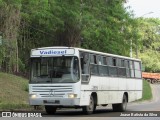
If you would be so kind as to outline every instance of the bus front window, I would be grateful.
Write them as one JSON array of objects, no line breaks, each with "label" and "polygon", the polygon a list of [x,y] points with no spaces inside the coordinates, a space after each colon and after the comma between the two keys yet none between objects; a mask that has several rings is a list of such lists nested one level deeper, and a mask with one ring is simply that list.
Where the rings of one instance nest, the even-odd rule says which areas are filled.
[{"label": "bus front window", "polygon": [[79,81],[79,69],[78,58],[76,57],[67,57],[61,56],[63,57],[55,57],[35,58],[31,58],[31,83],[74,83]]}]

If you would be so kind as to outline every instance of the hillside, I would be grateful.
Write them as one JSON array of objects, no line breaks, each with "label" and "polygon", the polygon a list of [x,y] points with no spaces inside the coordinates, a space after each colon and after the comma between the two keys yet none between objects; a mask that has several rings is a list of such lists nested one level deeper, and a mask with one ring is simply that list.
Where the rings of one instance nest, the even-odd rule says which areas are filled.
[{"label": "hillside", "polygon": [[29,107],[28,102],[28,80],[21,77],[20,77],[13,75],[5,73],[0,73],[0,110],[5,109],[15,109],[20,108]]}]

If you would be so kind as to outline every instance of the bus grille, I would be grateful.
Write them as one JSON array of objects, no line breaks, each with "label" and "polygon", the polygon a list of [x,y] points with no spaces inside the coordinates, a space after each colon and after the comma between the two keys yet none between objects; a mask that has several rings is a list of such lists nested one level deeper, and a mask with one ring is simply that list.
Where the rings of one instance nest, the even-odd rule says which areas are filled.
[{"label": "bus grille", "polygon": [[53,85],[34,85],[36,86],[32,86],[32,92],[35,93],[36,93],[40,96],[38,97],[43,97],[41,98],[46,97],[51,97],[54,98],[52,97],[58,98],[56,97],[60,98],[64,97],[66,93],[70,93],[74,90],[72,90],[72,86],[71,85],[65,86],[67,85],[62,86],[58,86],[57,84],[57,86]]}]

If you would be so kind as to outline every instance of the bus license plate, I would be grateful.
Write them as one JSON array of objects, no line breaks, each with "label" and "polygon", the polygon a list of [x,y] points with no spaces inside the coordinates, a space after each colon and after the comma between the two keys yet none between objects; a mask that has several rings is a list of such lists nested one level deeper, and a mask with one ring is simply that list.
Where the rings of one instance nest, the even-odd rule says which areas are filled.
[{"label": "bus license plate", "polygon": [[58,100],[43,100],[43,103],[56,104],[60,104],[60,101]]}]

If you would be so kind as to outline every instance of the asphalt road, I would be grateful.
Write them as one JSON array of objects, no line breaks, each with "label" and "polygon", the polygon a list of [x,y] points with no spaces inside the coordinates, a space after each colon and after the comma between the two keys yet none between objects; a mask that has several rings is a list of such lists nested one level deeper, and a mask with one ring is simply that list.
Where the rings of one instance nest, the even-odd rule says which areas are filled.
[{"label": "asphalt road", "polygon": [[140,103],[142,102],[138,103],[132,103],[128,105],[128,109],[126,110],[131,111],[160,111],[160,84],[151,84],[152,89],[153,99],[151,101],[147,101]]}]

